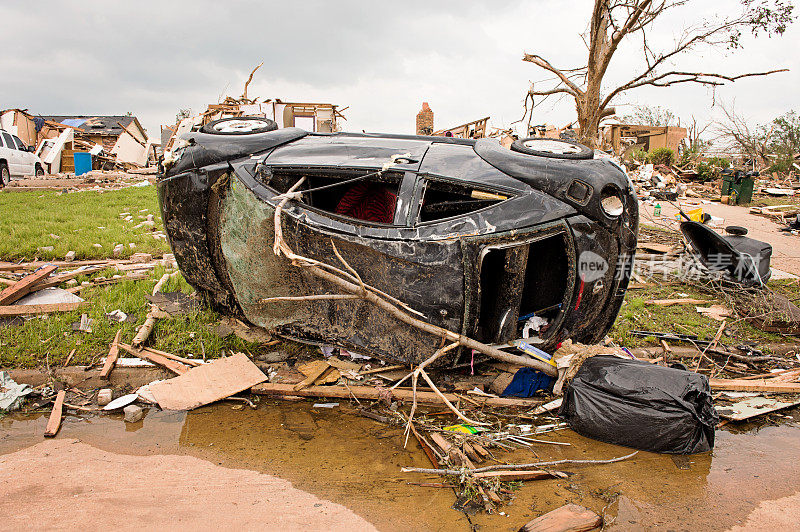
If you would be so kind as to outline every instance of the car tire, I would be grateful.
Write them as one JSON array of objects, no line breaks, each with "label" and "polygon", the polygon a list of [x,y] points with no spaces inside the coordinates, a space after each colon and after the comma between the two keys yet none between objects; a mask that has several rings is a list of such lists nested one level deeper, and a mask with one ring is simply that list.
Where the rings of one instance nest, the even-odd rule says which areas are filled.
[{"label": "car tire", "polygon": [[10,173],[8,167],[6,163],[0,163],[0,188],[4,187],[4,186],[10,182]]},{"label": "car tire", "polygon": [[278,126],[276,122],[270,119],[257,117],[234,117],[215,120],[203,126],[200,131],[207,134],[224,135],[245,135],[262,133],[277,130]]},{"label": "car tire", "polygon": [[35,177],[40,177],[44,176],[44,170],[42,166],[38,164],[36,164],[35,167]]},{"label": "car tire", "polygon": [[579,143],[567,140],[536,137],[530,137],[514,141],[511,146],[511,150],[524,154],[550,158],[578,160],[593,159],[594,153],[592,149]]}]

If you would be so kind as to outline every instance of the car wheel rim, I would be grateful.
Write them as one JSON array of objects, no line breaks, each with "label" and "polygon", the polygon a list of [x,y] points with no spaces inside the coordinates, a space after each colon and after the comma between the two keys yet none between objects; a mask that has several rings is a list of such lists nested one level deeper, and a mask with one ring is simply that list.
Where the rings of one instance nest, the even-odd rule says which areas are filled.
[{"label": "car wheel rim", "polygon": [[259,120],[230,120],[213,125],[213,130],[220,133],[227,133],[250,132],[265,128],[269,125],[267,122]]},{"label": "car wheel rim", "polygon": [[529,140],[524,143],[525,147],[537,151],[563,155],[568,154],[577,154],[581,152],[581,147],[570,143],[553,141],[551,140]]}]

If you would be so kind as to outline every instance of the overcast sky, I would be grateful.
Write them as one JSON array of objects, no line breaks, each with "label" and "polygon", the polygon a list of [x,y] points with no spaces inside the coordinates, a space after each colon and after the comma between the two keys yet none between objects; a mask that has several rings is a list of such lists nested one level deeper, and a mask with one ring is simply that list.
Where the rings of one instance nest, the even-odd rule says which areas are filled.
[{"label": "overcast sky", "polygon": [[[239,96],[250,69],[264,61],[249,88],[249,97],[280,98],[286,101],[319,101],[348,106],[343,130],[413,133],[415,115],[426,100],[434,111],[436,128],[450,127],[488,115],[494,127],[507,127],[522,116],[522,101],[530,81],[545,80],[549,74],[520,59],[525,52],[541,54],[557,66],[575,67],[585,63],[586,50],[580,35],[585,30],[592,4],[589,0],[383,1],[302,0],[296,2],[175,0],[123,2],[95,1],[67,2],[2,0],[0,14],[0,108],[26,108],[35,114],[121,114],[133,112],[153,136],[158,136],[159,124],[172,124],[180,107],[200,112],[223,95]],[[731,73],[786,67],[792,72],[740,81],[713,92],[698,86],[640,90],[623,95],[616,102],[620,115],[630,111],[632,104],[643,103],[669,108],[685,120],[694,115],[700,122],[714,116],[713,100],[730,102],[754,121],[765,122],[793,108],[800,111],[797,98],[800,81],[800,28],[795,24],[782,38],[744,38],[745,49],[731,54],[705,49],[679,62],[681,67]],[[684,26],[738,9],[738,0],[693,0],[660,21],[653,36],[656,43],[670,43]],[[564,97],[538,105],[534,122],[562,125],[574,119],[574,105]],[[607,85],[628,79],[638,66],[638,47],[632,42],[614,58]]]}]

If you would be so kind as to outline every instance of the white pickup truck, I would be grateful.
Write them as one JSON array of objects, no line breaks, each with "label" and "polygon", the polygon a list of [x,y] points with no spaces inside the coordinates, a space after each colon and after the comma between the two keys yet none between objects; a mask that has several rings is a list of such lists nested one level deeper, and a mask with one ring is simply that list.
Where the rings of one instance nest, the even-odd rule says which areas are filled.
[{"label": "white pickup truck", "polygon": [[40,176],[44,174],[44,166],[40,158],[33,153],[34,149],[25,145],[18,137],[0,129],[0,188],[9,183],[12,176],[17,177],[28,175]]}]

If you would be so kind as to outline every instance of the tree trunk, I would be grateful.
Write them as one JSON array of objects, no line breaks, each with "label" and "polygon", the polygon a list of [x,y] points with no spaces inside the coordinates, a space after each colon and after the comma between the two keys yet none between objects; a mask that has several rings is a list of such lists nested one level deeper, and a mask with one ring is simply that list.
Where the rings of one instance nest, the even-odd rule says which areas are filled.
[{"label": "tree trunk", "polygon": [[589,91],[576,100],[576,108],[580,133],[580,142],[593,149],[599,147],[599,125],[601,112],[599,108],[599,94],[594,96]]}]

